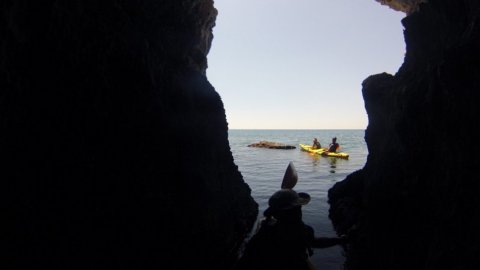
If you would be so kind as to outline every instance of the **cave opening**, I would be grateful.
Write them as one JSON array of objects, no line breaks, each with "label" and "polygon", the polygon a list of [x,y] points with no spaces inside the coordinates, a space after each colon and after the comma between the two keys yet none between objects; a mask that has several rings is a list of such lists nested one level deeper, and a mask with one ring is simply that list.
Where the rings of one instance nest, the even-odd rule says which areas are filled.
[{"label": "cave opening", "polygon": [[[207,77],[222,98],[229,127],[229,142],[235,161],[245,180],[252,190],[252,195],[259,205],[259,220],[267,207],[269,196],[278,189],[283,172],[289,161],[293,161],[299,168],[299,183],[295,189],[308,192],[314,200],[304,210],[304,220],[313,226],[318,235],[329,236],[336,235],[328,218],[327,192],[333,185],[364,166],[368,152],[363,136],[368,123],[362,96],[362,81],[371,75],[384,72],[395,74],[403,62],[405,53],[405,45],[401,21],[405,13],[393,10],[374,1],[348,3],[344,1],[249,1],[236,2],[217,0],[215,6],[218,12],[212,45],[208,58]],[[247,144],[263,140],[275,140],[298,146],[298,143],[311,143],[312,136],[319,136],[323,145],[328,145],[330,138],[338,136],[344,151],[350,152],[351,156],[349,160],[313,158],[297,150],[281,153],[248,148]],[[320,269],[336,269],[344,263],[339,246],[315,252],[312,261]]]},{"label": "cave opening", "polygon": [[[347,251],[347,269],[445,269],[478,269],[479,211],[471,211],[479,204],[478,161],[474,156],[479,135],[472,122],[478,115],[478,57],[480,5],[472,0],[431,0],[416,13],[403,19],[408,50],[405,60],[396,77],[382,72],[396,73],[404,53],[399,14],[375,3],[382,2],[410,14],[409,4],[426,0],[373,0],[350,4],[340,12],[328,1],[241,1],[216,1],[219,15],[207,73],[206,64],[216,12],[211,1],[108,1],[2,1],[0,17],[0,151],[5,219],[6,268],[36,269],[43,268],[96,269],[100,268],[157,269],[181,262],[181,269],[231,269],[240,247],[273,192],[278,190],[288,162],[293,159],[300,178],[294,190],[311,194],[311,201],[304,207],[304,219],[320,236],[332,234],[331,222],[338,228],[350,228],[350,224],[361,224],[357,240]],[[324,146],[335,135],[343,150],[351,154],[348,160],[326,158],[295,150],[249,148],[245,145],[261,138],[307,144],[315,135]],[[339,251],[316,252],[316,264],[323,269],[338,269],[342,259]],[[394,29],[364,9],[369,4],[386,16],[397,16]],[[379,65],[388,59],[390,44],[400,45],[396,63],[389,68]],[[366,122],[361,120],[349,127],[345,119],[365,116],[360,95],[361,86],[369,122],[363,138]],[[347,90],[339,86],[346,81],[355,84]],[[338,211],[330,223],[327,211]],[[355,128],[347,137],[341,128]],[[452,153],[452,142],[456,148],[467,154]],[[368,144],[368,160],[365,164],[365,140]],[[358,77],[350,77],[356,69],[362,72]],[[360,48],[373,49],[373,53],[356,50]],[[236,28],[230,19],[240,18]],[[396,38],[386,35],[398,29]],[[348,112],[351,106],[360,110],[356,113]],[[227,133],[235,131],[235,140]],[[362,15],[367,24],[355,16]]]}]

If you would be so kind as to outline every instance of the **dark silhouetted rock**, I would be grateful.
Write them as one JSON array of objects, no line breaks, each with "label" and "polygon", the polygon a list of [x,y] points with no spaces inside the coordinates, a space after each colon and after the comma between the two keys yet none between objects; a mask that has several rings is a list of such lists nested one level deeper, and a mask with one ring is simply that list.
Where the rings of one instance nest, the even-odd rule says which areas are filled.
[{"label": "dark silhouetted rock", "polygon": [[294,149],[297,147],[293,146],[284,144],[276,142],[265,141],[261,141],[259,142],[248,145],[248,147],[268,148],[271,149]]},{"label": "dark silhouetted rock", "polygon": [[220,97],[204,76],[216,13],[211,0],[120,1],[116,0],[88,1],[0,1],[0,167],[2,223],[2,244],[5,248],[0,265],[5,269],[228,269],[235,259],[238,248],[250,230],[257,216],[257,207],[233,160],[228,141],[225,113]]},{"label": "dark silhouetted rock", "polygon": [[369,153],[365,167],[337,184],[329,191],[330,215],[338,232],[344,234],[353,223],[356,227],[355,236],[347,249],[346,267],[351,270],[360,269],[480,269],[480,182],[478,178],[480,165],[477,120],[480,115],[480,36],[480,2],[469,0],[429,0],[427,4],[421,4],[418,11],[404,18],[406,49],[405,62],[395,76],[380,74],[369,77],[363,83],[363,94],[369,122],[365,135]]}]

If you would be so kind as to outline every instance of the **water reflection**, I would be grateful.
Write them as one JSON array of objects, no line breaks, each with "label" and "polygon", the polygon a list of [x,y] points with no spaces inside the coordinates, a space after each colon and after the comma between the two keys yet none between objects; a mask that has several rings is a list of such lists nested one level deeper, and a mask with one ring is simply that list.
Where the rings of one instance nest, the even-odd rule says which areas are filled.
[{"label": "water reflection", "polygon": [[322,162],[322,160],[326,159],[328,163],[329,167],[329,171],[330,173],[334,173],[336,172],[337,164],[337,158],[333,157],[323,157],[319,155],[309,153],[310,158],[311,157],[313,167],[314,166],[320,166]]},{"label": "water reflection", "polygon": [[315,167],[316,166],[320,164],[320,156],[318,155],[309,153],[309,154],[312,158],[312,163]]},{"label": "water reflection", "polygon": [[337,158],[329,157],[328,156],[328,161],[330,165],[330,173],[334,173],[336,172],[335,170],[336,168]]}]

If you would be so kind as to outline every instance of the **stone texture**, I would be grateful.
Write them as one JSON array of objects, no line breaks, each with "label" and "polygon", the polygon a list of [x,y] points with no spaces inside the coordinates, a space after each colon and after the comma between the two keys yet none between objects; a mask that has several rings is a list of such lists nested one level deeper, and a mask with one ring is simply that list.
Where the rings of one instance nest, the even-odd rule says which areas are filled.
[{"label": "stone texture", "polygon": [[475,123],[480,114],[480,58],[478,51],[480,44],[480,2],[468,0],[431,0],[426,4],[419,5],[419,10],[402,20],[407,50],[404,63],[395,76],[383,73],[371,76],[363,82],[363,94],[369,122],[365,135],[369,153],[365,167],[334,186],[329,192],[330,214],[337,232],[344,233],[355,223],[356,229],[352,242],[347,248],[347,269],[479,269],[480,239],[480,183],[477,178],[480,164],[478,139],[480,135]]},{"label": "stone texture", "polygon": [[418,10],[419,4],[428,2],[428,0],[375,0],[383,5],[386,5],[395,10],[404,12],[408,14],[410,14]]},{"label": "stone texture", "polygon": [[276,142],[265,141],[262,141],[248,145],[248,147],[266,148],[273,149],[296,149],[296,147],[291,145],[287,145],[282,143]]},{"label": "stone texture", "polygon": [[228,142],[225,112],[220,98],[205,76],[216,11],[211,0],[151,0],[53,1],[1,0],[0,5],[0,163],[2,226],[2,244],[7,248],[0,263],[2,269],[228,269],[235,259],[237,250],[257,217],[257,207],[233,160]]}]

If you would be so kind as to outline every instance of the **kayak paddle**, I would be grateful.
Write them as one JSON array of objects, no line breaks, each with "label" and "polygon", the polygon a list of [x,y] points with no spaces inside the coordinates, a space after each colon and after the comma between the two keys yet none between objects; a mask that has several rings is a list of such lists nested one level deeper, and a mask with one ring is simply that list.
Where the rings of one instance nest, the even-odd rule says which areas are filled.
[{"label": "kayak paddle", "polygon": [[285,173],[281,186],[282,189],[293,189],[293,188],[296,184],[298,180],[298,175],[296,170],[294,166],[292,161],[291,161],[288,166]]}]

